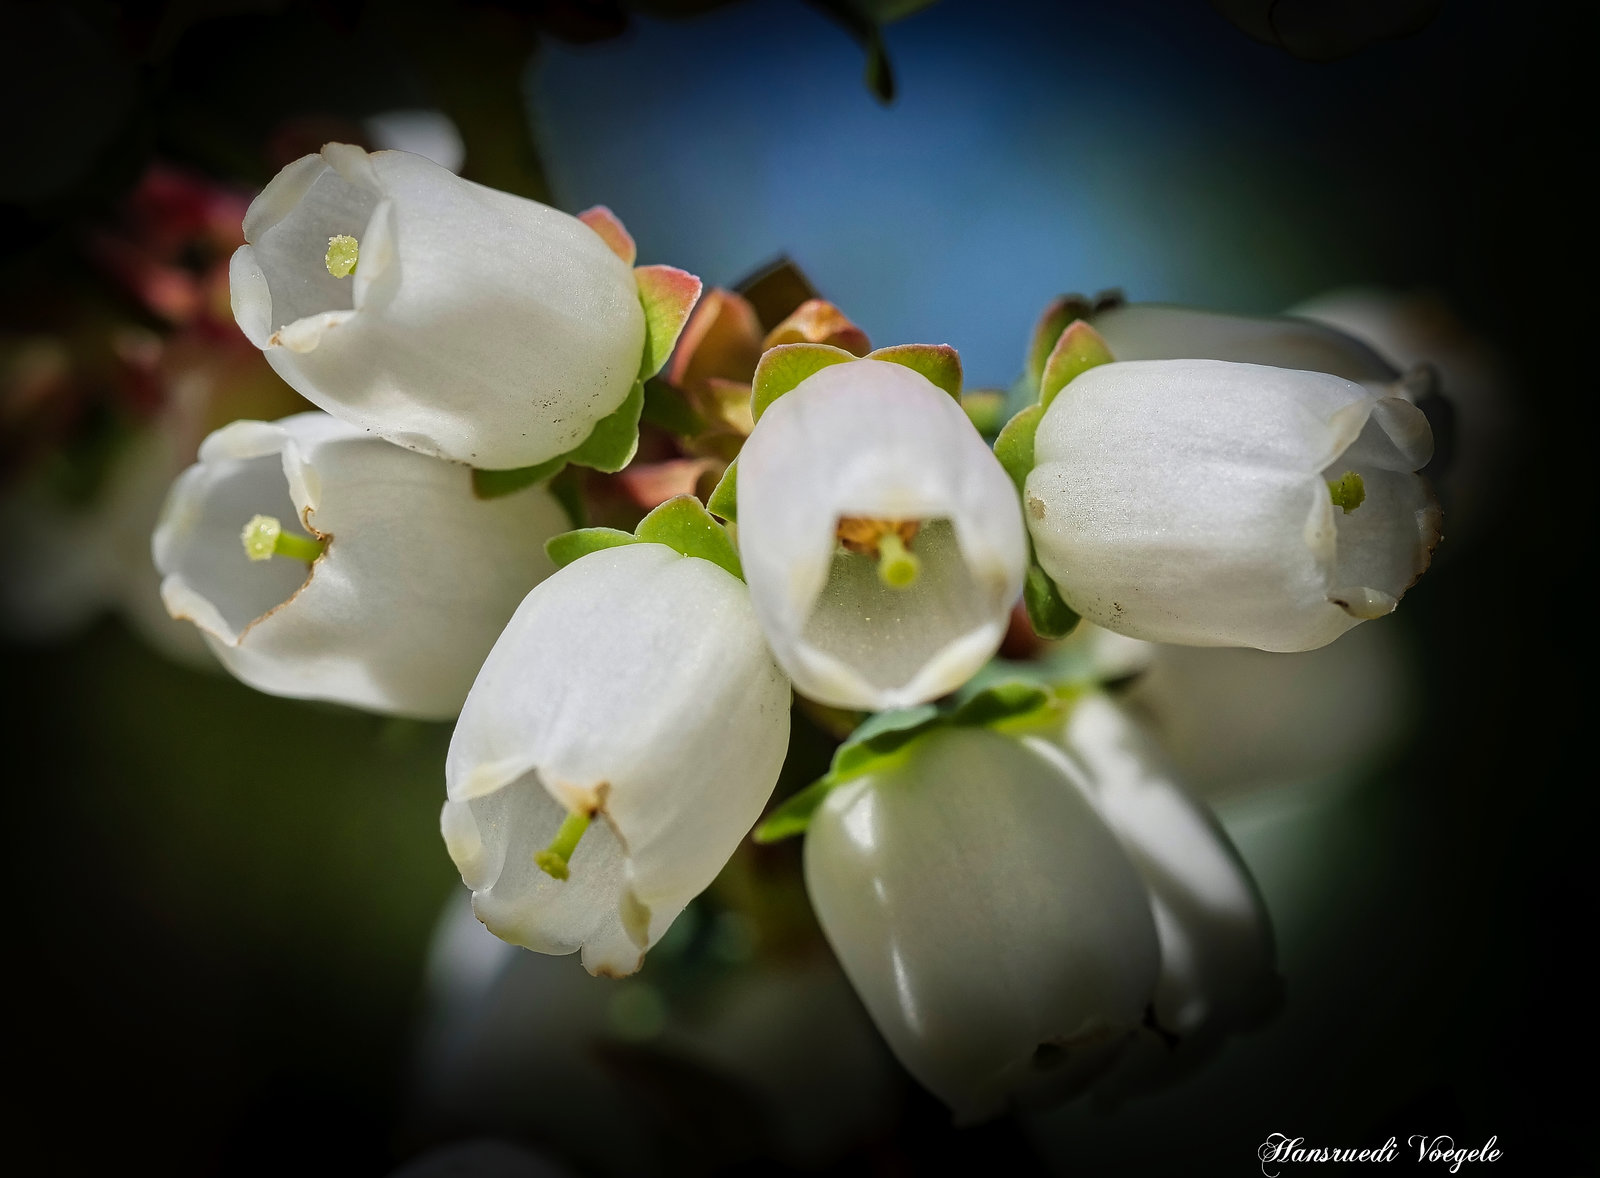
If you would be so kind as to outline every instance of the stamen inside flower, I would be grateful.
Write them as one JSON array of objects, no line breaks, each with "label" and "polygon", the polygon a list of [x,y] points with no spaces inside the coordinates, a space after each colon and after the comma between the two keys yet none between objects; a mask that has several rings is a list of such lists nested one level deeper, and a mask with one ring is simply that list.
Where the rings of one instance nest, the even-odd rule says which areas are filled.
[{"label": "stamen inside flower", "polygon": [[569,860],[590,824],[591,816],[581,812],[568,814],[547,848],[534,854],[535,865],[546,874],[557,880],[566,880],[569,876]]},{"label": "stamen inside flower", "polygon": [[1332,502],[1346,514],[1353,512],[1365,501],[1366,495],[1365,483],[1361,475],[1353,470],[1348,470],[1339,479],[1329,481],[1328,485]]},{"label": "stamen inside flower", "polygon": [[328,239],[328,245],[324,261],[329,274],[336,278],[345,278],[354,273],[359,257],[359,244],[355,237],[348,235],[336,235]]},{"label": "stamen inside flower", "polygon": [[841,547],[850,552],[877,558],[879,578],[887,587],[904,590],[917,582],[921,570],[921,562],[909,547],[921,528],[921,520],[884,520],[860,517],[841,517],[836,528],[836,537]]},{"label": "stamen inside flower", "polygon": [[312,563],[324,552],[325,541],[308,536],[284,531],[279,519],[258,513],[241,529],[241,540],[248,558],[252,561],[265,561],[277,554]]}]

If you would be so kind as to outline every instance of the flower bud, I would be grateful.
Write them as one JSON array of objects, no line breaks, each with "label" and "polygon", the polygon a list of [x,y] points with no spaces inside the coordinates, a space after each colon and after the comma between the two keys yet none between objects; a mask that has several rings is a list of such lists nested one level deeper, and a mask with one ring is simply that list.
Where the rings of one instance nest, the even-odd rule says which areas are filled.
[{"label": "flower bud", "polygon": [[1024,489],[1026,514],[1039,562],[1070,606],[1086,619],[1120,633],[1163,643],[1252,646],[1276,652],[1323,646],[1359,622],[1387,614],[1426,568],[1440,536],[1440,514],[1427,482],[1413,473],[1427,462],[1433,446],[1427,420],[1412,403],[1324,373],[1204,360],[1110,363],[1088,370],[1065,386],[1043,415]]},{"label": "flower bud", "polygon": [[1110,1064],[1143,1020],[1160,968],[1157,935],[1144,883],[1116,838],[1066,775],[1072,769],[1013,739],[982,728],[940,728],[910,744],[905,756],[832,789],[812,819],[804,849],[805,881],[823,930],[884,1037],[909,1071],[969,1123],[999,1113],[1011,1099],[1078,1086]]},{"label": "flower bud", "polygon": [[496,936],[543,953],[579,951],[591,974],[630,974],[687,903],[710,883],[759,816],[786,756],[790,688],[765,647],[744,585],[722,567],[654,543],[635,543],[589,553],[565,567],[527,596],[485,661],[455,729],[446,764],[448,795],[441,821],[447,848],[474,895],[475,912]]},{"label": "flower bud", "polygon": [[322,413],[304,413],[275,422],[239,421],[215,432],[200,446],[199,460],[175,481],[155,530],[153,552],[168,613],[195,622],[224,666],[242,681],[271,694],[336,701],[380,712],[428,718],[455,716],[485,655],[526,591],[554,569],[542,548],[545,539],[568,526],[565,514],[548,492],[538,487],[488,502],[473,498],[469,469],[400,449]]},{"label": "flower bud", "polygon": [[739,547],[758,616],[779,662],[801,692],[827,705],[880,710],[914,705],[947,693],[969,678],[997,649],[1021,586],[1028,554],[1013,485],[954,397],[903,363],[843,357],[806,378],[766,408],[738,460]]},{"label": "flower bud", "polygon": [[646,341],[645,317],[633,272],[588,225],[555,209],[469,182],[419,155],[332,144],[285,167],[253,201],[243,221],[246,241],[233,256],[231,278],[233,310],[240,327],[284,379],[312,402],[359,427],[414,450],[487,468],[528,467],[572,450],[627,398],[640,369]]}]

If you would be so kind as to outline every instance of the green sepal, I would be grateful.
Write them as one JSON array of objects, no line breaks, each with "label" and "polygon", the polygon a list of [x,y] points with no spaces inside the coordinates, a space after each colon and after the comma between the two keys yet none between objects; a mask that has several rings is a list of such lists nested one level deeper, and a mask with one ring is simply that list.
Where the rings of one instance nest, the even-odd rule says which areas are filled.
[{"label": "green sepal", "polygon": [[1032,333],[1025,366],[1025,379],[1030,397],[1036,396],[1044,373],[1046,362],[1061,335],[1074,320],[1087,318],[1093,309],[1090,301],[1082,295],[1072,294],[1058,297],[1043,312]]},{"label": "green sepal", "polygon": [[1006,423],[1005,412],[1007,405],[1007,395],[1003,390],[985,389],[963,394],[959,401],[968,418],[981,435],[988,437],[996,436]]},{"label": "green sepal", "polygon": [[1037,559],[1030,554],[1030,561],[1025,580],[1023,599],[1030,623],[1036,634],[1045,639],[1063,639],[1076,625],[1080,617],[1062,598],[1054,582],[1038,563]]},{"label": "green sepal", "polygon": [[678,268],[661,265],[637,266],[633,272],[646,324],[646,337],[639,373],[641,380],[653,376],[665,366],[704,287],[699,278]]},{"label": "green sepal", "polygon": [[737,522],[737,473],[738,461],[736,457],[729,465],[706,501],[706,506],[710,513],[728,522]]},{"label": "green sepal", "polygon": [[589,553],[641,542],[633,534],[617,529],[602,527],[591,527],[578,529],[556,535],[545,543],[546,554],[558,568],[563,568]]},{"label": "green sepal", "polygon": [[742,566],[733,543],[727,532],[693,495],[680,495],[668,500],[650,512],[639,524],[634,534],[638,542],[662,544],[686,556],[707,560],[742,580]]},{"label": "green sepal", "polygon": [[1016,486],[1019,494],[1023,491],[1026,478],[1034,466],[1036,433],[1045,411],[1043,406],[1034,404],[1018,412],[1001,430],[994,444],[994,452],[1001,465]]},{"label": "green sepal", "polygon": [[1060,722],[1060,703],[1053,691],[1036,683],[1013,680],[995,683],[971,695],[954,707],[940,708],[932,704],[881,713],[870,717],[836,750],[828,773],[782,802],[753,832],[757,842],[768,843],[804,833],[829,792],[852,780],[893,767],[907,759],[912,745],[924,735],[942,728],[984,727],[1003,732],[1037,731]]},{"label": "green sepal", "polygon": [[707,423],[688,403],[681,393],[663,380],[653,377],[644,382],[644,398],[641,413],[641,421],[650,423],[680,437],[693,438],[706,431]]},{"label": "green sepal", "polygon": [[960,402],[963,376],[959,354],[950,345],[906,344],[878,349],[869,353],[865,358],[899,364],[917,372]]},{"label": "green sepal", "polygon": [[1079,319],[1067,325],[1047,358],[1040,381],[1040,405],[1048,407],[1063,387],[1083,372],[1091,368],[1113,361],[1114,357],[1103,337],[1086,321]]},{"label": "green sepal", "polygon": [[569,464],[585,466],[608,473],[620,472],[632,459],[638,447],[640,417],[644,402],[643,383],[637,379],[622,404],[614,411],[599,421],[585,440],[572,450],[532,466],[499,470],[473,469],[473,488],[476,498],[487,499],[503,496],[552,477]]},{"label": "green sepal", "polygon": [[859,358],[844,349],[825,344],[795,343],[773,347],[765,352],[758,363],[752,386],[752,418],[758,422],[765,410],[777,399],[817,372],[832,365],[855,361]]}]

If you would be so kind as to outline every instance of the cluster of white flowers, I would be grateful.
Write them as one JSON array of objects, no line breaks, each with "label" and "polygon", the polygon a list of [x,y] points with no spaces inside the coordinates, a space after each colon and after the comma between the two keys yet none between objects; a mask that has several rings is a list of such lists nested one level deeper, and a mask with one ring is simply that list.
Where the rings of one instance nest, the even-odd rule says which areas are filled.
[{"label": "cluster of white flowers", "polygon": [[821,781],[786,800],[756,832],[763,841],[806,831],[804,876],[823,930],[890,1045],[909,1070],[967,1120],[992,1115],[1021,1093],[1140,1083],[1260,1015],[1275,991],[1266,912],[1225,836],[1176,780],[1134,721],[1094,685],[981,681],[1023,601],[1039,635],[1058,637],[1081,616],[1119,633],[1161,642],[1306,651],[1394,608],[1438,541],[1438,513],[1422,477],[1432,437],[1398,373],[1332,329],[1150,308],[1053,308],[1040,325],[1019,411],[992,446],[975,425],[955,351],[933,344],[852,350],[813,341],[772,345],[755,366],[743,445],[707,503],[685,494],[663,501],[631,531],[573,526],[548,481],[568,464],[619,472],[634,459],[645,384],[667,361],[701,288],[682,270],[634,266],[633,240],[603,208],[577,218],[470,183],[417,156],[332,145],[287,167],[252,204],[231,273],[238,324],[294,389],[328,412],[231,425],[213,434],[171,492],[153,544],[169,612],[195,622],[227,669],[261,690],[411,716],[458,719],[447,759],[443,835],[484,923],[502,939],[546,953],[578,952],[592,974],[627,975],[728,860],[765,811],[789,749],[791,693],[861,722]]}]

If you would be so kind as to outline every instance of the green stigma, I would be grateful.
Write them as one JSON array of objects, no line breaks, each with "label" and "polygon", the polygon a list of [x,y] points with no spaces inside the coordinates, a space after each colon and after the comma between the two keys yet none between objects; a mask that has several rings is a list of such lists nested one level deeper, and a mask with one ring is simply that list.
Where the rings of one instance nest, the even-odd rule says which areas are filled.
[{"label": "green stigma", "polygon": [[287,556],[310,563],[316,560],[324,550],[325,542],[312,537],[284,531],[279,520],[273,517],[257,514],[241,530],[241,538],[247,557],[252,561],[265,561],[276,555]]},{"label": "green stigma", "polygon": [[1344,473],[1339,479],[1328,482],[1329,492],[1333,504],[1342,509],[1345,514],[1353,512],[1364,502],[1366,495],[1364,481],[1358,473],[1352,470]]},{"label": "green stigma", "polygon": [[878,538],[878,574],[881,581],[890,588],[905,589],[914,584],[920,575],[920,560],[906,547],[899,534],[893,531],[887,531]]},{"label": "green stigma", "polygon": [[590,815],[578,812],[568,814],[547,848],[534,854],[535,865],[543,872],[557,880],[566,880],[569,876],[569,859],[592,821]]},{"label": "green stigma", "polygon": [[355,272],[359,256],[359,244],[355,237],[347,235],[338,235],[329,238],[325,261],[328,272],[335,278],[346,278]]}]

